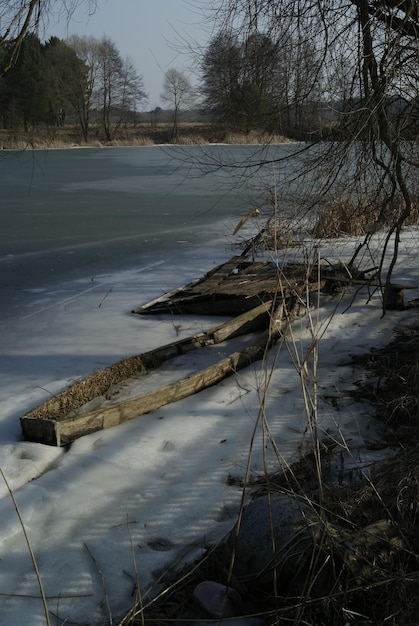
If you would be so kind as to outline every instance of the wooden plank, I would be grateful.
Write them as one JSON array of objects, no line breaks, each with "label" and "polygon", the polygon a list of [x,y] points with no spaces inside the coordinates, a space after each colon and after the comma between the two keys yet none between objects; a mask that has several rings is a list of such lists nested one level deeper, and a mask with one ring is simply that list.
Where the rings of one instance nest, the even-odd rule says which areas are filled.
[{"label": "wooden plank", "polygon": [[[229,315],[237,315],[237,309],[226,309],[221,312],[218,305],[201,309],[199,297],[208,301],[208,296],[212,294],[213,289],[237,267],[237,265],[245,262],[244,257],[240,256],[231,258],[227,263],[219,265],[211,270],[203,277],[165,294],[141,306],[134,309],[131,313],[142,314],[153,313],[151,314],[170,312],[174,314],[184,312],[198,312],[199,314],[218,315],[222,314]],[[188,305],[193,302],[196,306]],[[243,307],[239,312],[243,312]]]},{"label": "wooden plank", "polygon": [[271,319],[270,327],[253,342],[240,351],[234,353],[211,366],[176,382],[157,390],[141,394],[136,397],[113,403],[91,411],[78,413],[61,419],[36,419],[29,415],[21,419],[24,435],[33,441],[37,441],[51,445],[63,446],[86,434],[114,426],[157,409],[163,406],[183,399],[202,390],[214,385],[255,361],[263,357],[266,351],[278,337],[281,331],[283,309],[281,305],[274,313]]},{"label": "wooden plank", "polygon": [[156,298],[142,305],[131,311],[133,313],[146,313],[148,309],[149,309],[160,303],[164,302],[168,299],[172,298],[178,294],[182,293],[187,289],[200,282],[204,279],[198,279],[184,286],[179,287]]},{"label": "wooden plank", "polygon": [[[270,316],[272,309],[273,301],[269,300],[221,325],[220,325],[207,332],[213,337],[214,343],[220,343],[225,340],[234,336],[237,336],[238,332],[244,334],[256,330],[261,327],[262,324],[267,326],[269,323]],[[254,325],[258,320],[258,326]]]}]

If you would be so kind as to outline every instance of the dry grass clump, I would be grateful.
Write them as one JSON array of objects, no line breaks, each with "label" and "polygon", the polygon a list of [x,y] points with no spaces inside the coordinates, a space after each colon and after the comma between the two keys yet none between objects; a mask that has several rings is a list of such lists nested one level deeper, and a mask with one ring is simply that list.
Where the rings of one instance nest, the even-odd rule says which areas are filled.
[{"label": "dry grass clump", "polygon": [[[180,571],[167,573],[163,581],[165,592],[142,610],[137,611],[136,617],[120,624],[157,624],[167,626],[173,623],[208,619],[208,615],[193,601],[193,590],[202,580],[211,580],[240,590],[247,614],[263,617],[267,626],[301,625],[312,626],[383,626],[417,626],[419,573],[418,492],[418,471],[419,453],[415,450],[391,460],[379,463],[369,479],[367,476],[349,486],[337,486],[331,479],[330,467],[334,464],[330,449],[326,447],[323,471],[323,502],[321,506],[313,478],[316,472],[314,456],[310,455],[283,471],[269,477],[266,483],[252,484],[253,488],[296,494],[312,504],[313,510],[318,514],[323,531],[311,548],[304,542],[304,554],[298,552],[298,545],[293,546],[295,562],[303,563],[305,580],[297,577],[288,584],[282,580],[278,593],[270,591],[262,582],[263,576],[244,581],[229,580],[228,565],[219,546],[210,547],[200,560]],[[278,577],[282,563],[277,563]]]},{"label": "dry grass clump", "polygon": [[139,134],[138,135],[122,136],[112,140],[113,141],[105,143],[99,142],[101,146],[105,145],[115,147],[139,147],[150,146],[155,145],[153,141],[145,135]]},{"label": "dry grass clump", "polygon": [[0,146],[1,150],[15,150],[22,151],[38,147],[36,143],[29,137],[17,135],[12,136],[14,137],[1,137],[1,144]]},{"label": "dry grass clump", "polygon": [[30,411],[28,415],[39,418],[46,419],[60,419],[75,411],[88,402],[99,396],[103,396],[108,397],[116,392],[111,389],[131,377],[138,374],[143,374],[146,370],[143,360],[139,356],[134,356],[120,361],[113,365],[97,372],[90,377],[74,383],[71,387],[57,395]]},{"label": "dry grass clump", "polygon": [[225,135],[223,141],[224,143],[236,145],[257,144],[267,145],[272,144],[292,143],[292,139],[279,135],[274,135],[258,130],[252,130],[246,133],[244,132],[230,132]]},{"label": "dry grass clump", "polygon": [[[336,238],[344,236],[357,236],[373,233],[392,225],[401,214],[404,209],[404,204],[401,198],[397,197],[384,201],[374,199],[338,196],[331,196],[321,200],[318,206],[314,208],[318,215],[317,219],[312,231],[312,235],[317,238]],[[415,197],[410,217],[405,223],[406,225],[419,223],[419,198]]]},{"label": "dry grass clump", "polygon": [[178,137],[172,142],[178,145],[182,145],[186,146],[191,145],[203,145],[208,142],[202,135],[195,133],[183,133],[178,135]]}]

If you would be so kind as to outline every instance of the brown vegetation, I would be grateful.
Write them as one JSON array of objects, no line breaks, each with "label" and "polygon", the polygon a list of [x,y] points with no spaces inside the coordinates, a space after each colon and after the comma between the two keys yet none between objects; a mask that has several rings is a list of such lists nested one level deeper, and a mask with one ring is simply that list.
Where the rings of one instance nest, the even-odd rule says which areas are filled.
[{"label": "brown vegetation", "polygon": [[[317,208],[318,218],[312,233],[315,238],[336,238],[349,235],[355,236],[368,234],[372,234],[378,230],[388,228],[403,212],[404,206],[401,198],[394,197],[386,201],[375,198],[368,199],[365,195],[361,198],[351,197],[330,196],[322,199]],[[417,224],[419,220],[419,204],[417,196],[413,201],[413,206],[409,218],[405,220],[405,225]]]},{"label": "brown vegetation", "polygon": [[[27,149],[54,149],[83,147],[134,146],[138,147],[174,143],[172,136],[173,125],[169,123],[153,124],[142,123],[135,126],[121,128],[116,138],[109,143],[105,135],[99,128],[93,128],[88,142],[83,141],[79,126],[51,127],[40,127],[29,132],[0,130],[0,149],[22,150]],[[270,143],[286,143],[290,140],[281,136],[269,136],[263,131],[253,131],[246,134],[233,134],[221,125],[217,125],[201,123],[179,123],[177,137],[175,143],[183,145],[199,145],[211,143],[243,144]]]}]

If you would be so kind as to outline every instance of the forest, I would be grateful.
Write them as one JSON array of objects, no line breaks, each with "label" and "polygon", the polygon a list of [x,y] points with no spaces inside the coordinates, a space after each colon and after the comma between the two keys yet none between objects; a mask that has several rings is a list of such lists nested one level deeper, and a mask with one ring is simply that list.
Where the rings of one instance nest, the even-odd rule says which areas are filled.
[{"label": "forest", "polygon": [[[0,106],[2,129],[22,129],[27,132],[40,127],[63,127],[67,124],[77,125],[83,141],[87,142],[95,128],[99,126],[108,141],[112,140],[122,125],[135,122],[138,117],[136,109],[145,98],[142,78],[129,60],[123,60],[114,42],[104,36],[100,41],[92,37],[72,36],[67,42],[53,36],[43,44],[35,33],[27,33],[21,42],[19,54],[8,71],[3,74],[0,84]],[[7,45],[2,48],[3,59],[2,64],[7,67],[12,52]]]}]

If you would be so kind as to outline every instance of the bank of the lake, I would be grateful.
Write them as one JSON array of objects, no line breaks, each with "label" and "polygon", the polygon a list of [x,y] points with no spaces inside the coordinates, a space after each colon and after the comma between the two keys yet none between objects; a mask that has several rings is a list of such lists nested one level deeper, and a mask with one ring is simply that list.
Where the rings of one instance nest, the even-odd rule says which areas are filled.
[{"label": "bank of the lake", "polygon": [[246,133],[227,129],[222,125],[203,123],[178,123],[176,135],[173,134],[173,124],[165,123],[140,123],[134,126],[121,127],[116,129],[111,140],[107,138],[102,129],[98,127],[92,127],[87,140],[84,139],[78,126],[51,127],[37,128],[26,131],[22,129],[10,130],[0,129],[0,149],[8,150],[41,149],[58,149],[80,147],[136,146],[137,147],[169,144],[174,145],[202,145],[218,143],[223,143],[231,145],[244,144],[275,144],[290,143],[294,140],[277,133],[273,134],[258,130],[252,130]]}]

